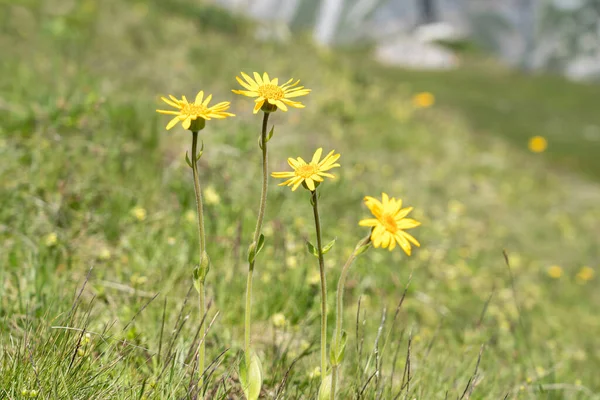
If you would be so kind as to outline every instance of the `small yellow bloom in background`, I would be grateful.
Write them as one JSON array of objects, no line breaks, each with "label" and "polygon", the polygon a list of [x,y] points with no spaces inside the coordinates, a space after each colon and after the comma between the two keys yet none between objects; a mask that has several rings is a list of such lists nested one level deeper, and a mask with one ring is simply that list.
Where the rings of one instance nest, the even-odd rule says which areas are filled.
[{"label": "small yellow bloom in background", "polygon": [[316,368],[309,373],[309,378],[311,379],[315,379],[320,377],[321,375],[320,367],[314,367]]},{"label": "small yellow bloom in background", "polygon": [[584,283],[593,279],[595,274],[594,270],[591,267],[587,266],[583,266],[579,271],[576,276],[577,281],[580,283]]},{"label": "small yellow bloom in background", "polygon": [[321,277],[319,271],[314,271],[309,275],[307,276],[307,280],[308,284],[313,285],[318,285],[321,281]]},{"label": "small yellow bloom in background", "polygon": [[547,272],[548,276],[554,279],[559,279],[563,274],[563,270],[560,266],[556,265],[555,265],[548,267]]},{"label": "small yellow bloom in background", "polygon": [[237,82],[247,90],[231,90],[235,93],[250,97],[256,97],[255,104],[253,111],[256,114],[261,108],[266,112],[274,111],[280,109],[284,112],[288,110],[287,106],[298,108],[306,107],[301,103],[289,99],[309,94],[311,90],[298,85],[300,81],[299,80],[293,83],[293,79],[288,80],[284,85],[278,85],[278,78],[270,79],[265,71],[261,77],[257,72],[253,73],[254,79],[243,72],[240,72],[244,80],[236,76]]},{"label": "small yellow bloom in background", "polygon": [[295,170],[288,172],[274,172],[270,175],[275,178],[290,178],[278,186],[292,186],[292,191],[295,191],[303,183],[309,191],[314,191],[319,184],[324,180],[323,177],[335,178],[334,176],[326,171],[341,165],[335,162],[340,158],[340,154],[334,154],[334,149],[330,152],[319,162],[322,152],[322,148],[318,148],[314,154],[312,160],[308,163],[300,157],[296,159],[288,158],[288,164]]},{"label": "small yellow bloom in background", "polygon": [[282,313],[276,313],[271,317],[271,321],[274,326],[278,328],[280,328],[284,327],[287,323],[286,316]]},{"label": "small yellow bloom in background", "polygon": [[216,205],[220,203],[221,199],[219,195],[215,189],[214,186],[210,185],[208,186],[207,186],[204,192],[205,203],[209,205]]},{"label": "small yellow bloom in background", "polygon": [[[159,113],[163,114],[176,115],[167,125],[165,129],[169,130],[181,121],[183,129],[198,128],[192,130],[201,130],[204,126],[202,123],[213,118],[218,119],[223,119],[230,116],[235,116],[231,113],[225,111],[230,107],[230,102],[221,102],[213,106],[208,105],[212,98],[210,93],[204,100],[204,91],[199,91],[193,103],[189,103],[185,96],[180,100],[173,96],[169,95],[170,100],[164,97],[160,98],[167,104],[179,110],[176,111],[170,110],[155,110]],[[192,121],[201,120],[196,126],[192,126]]]},{"label": "small yellow bloom in background", "polygon": [[52,247],[56,245],[58,241],[58,237],[56,233],[52,232],[52,233],[47,234],[44,239],[44,242],[47,247]]},{"label": "small yellow bloom in background", "polygon": [[540,136],[535,136],[530,138],[528,143],[528,147],[531,152],[538,153],[544,152],[547,148],[548,142],[547,144],[547,140],[544,137]]},{"label": "small yellow bloom in background", "polygon": [[407,255],[411,256],[411,243],[419,248],[420,244],[413,236],[403,231],[419,226],[421,222],[405,217],[412,211],[413,207],[402,208],[402,199],[389,198],[386,193],[382,193],[382,201],[369,196],[365,196],[365,203],[375,218],[364,219],[359,222],[360,226],[374,227],[371,234],[371,240],[375,248],[388,248],[390,251],[394,249],[397,243],[404,251]]},{"label": "small yellow bloom in background", "polygon": [[196,212],[192,210],[187,210],[184,216],[184,218],[189,222],[195,222],[196,220]]},{"label": "small yellow bloom in background", "polygon": [[135,207],[131,210],[131,214],[139,221],[143,221],[146,219],[147,215],[147,213],[145,209],[141,207],[137,206],[139,207]]},{"label": "small yellow bloom in background", "polygon": [[111,253],[109,249],[105,248],[103,249],[102,249],[98,255],[98,258],[101,260],[105,261],[110,259],[111,257]]},{"label": "small yellow bloom in background", "polygon": [[298,266],[297,259],[295,256],[291,256],[291,255],[286,257],[286,264],[290,269],[294,269]]},{"label": "small yellow bloom in background", "polygon": [[30,390],[29,393],[29,397],[32,398],[37,398],[38,394],[38,391],[36,390]]},{"label": "small yellow bloom in background", "polygon": [[168,237],[167,240],[167,244],[171,246],[175,245],[176,244],[176,240],[175,237]]},{"label": "small yellow bloom in background", "polygon": [[427,108],[432,106],[435,102],[435,97],[432,93],[428,92],[421,92],[416,94],[415,94],[412,99],[413,105],[418,108]]}]

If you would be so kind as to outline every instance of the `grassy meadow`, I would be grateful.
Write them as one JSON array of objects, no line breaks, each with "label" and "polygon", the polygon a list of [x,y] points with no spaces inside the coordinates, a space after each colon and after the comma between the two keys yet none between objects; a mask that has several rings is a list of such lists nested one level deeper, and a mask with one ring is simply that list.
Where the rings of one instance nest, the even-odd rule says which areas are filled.
[{"label": "grassy meadow", "polygon": [[[600,86],[569,83],[556,77],[520,75],[482,59],[452,72],[416,72],[380,67],[357,51],[325,52],[301,36],[289,44],[255,40],[252,24],[195,1],[0,0],[0,399],[195,399],[193,356],[200,318],[190,275],[198,256],[192,176],[184,158],[191,136],[179,126],[166,132],[167,117],[157,114],[161,95],[193,96],[202,88],[218,101],[231,101],[236,118],[210,121],[201,133],[205,148],[199,167],[204,193],[208,251],[213,264],[207,279],[208,296],[206,399],[242,399],[237,373],[243,341],[246,250],[254,229],[260,193],[260,117],[252,114],[252,100],[231,93],[240,72],[266,71],[284,81],[294,76],[313,92],[302,99],[307,108],[273,113],[274,137],[269,143],[271,171],[288,171],[287,157],[309,158],[318,146],[341,153],[335,180],[323,185],[320,202],[324,240],[338,239],[325,258],[329,288],[329,338],[333,329],[334,292],[341,266],[367,229],[357,223],[370,215],[361,199],[385,192],[402,199],[422,225],[410,232],[422,243],[409,258],[400,250],[369,249],[352,268],[347,286],[345,324],[349,339],[338,399],[600,399],[600,332],[598,275],[600,264],[600,114],[597,109]],[[292,191],[271,178],[264,230],[266,241],[255,271],[252,339],[266,370],[262,399],[314,399],[319,386],[319,278],[317,260],[306,251],[305,241],[315,239],[308,191]],[[434,94],[437,102],[430,108],[415,109],[410,98],[423,90]],[[548,150],[538,154],[528,151],[527,140],[536,134],[548,139]]]}]

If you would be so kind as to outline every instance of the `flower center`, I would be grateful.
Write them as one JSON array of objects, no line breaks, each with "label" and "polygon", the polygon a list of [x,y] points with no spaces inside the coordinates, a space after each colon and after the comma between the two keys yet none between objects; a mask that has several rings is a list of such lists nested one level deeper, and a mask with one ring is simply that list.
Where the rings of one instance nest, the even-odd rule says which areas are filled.
[{"label": "flower center", "polygon": [[380,220],[381,222],[384,226],[387,231],[391,233],[396,233],[398,229],[397,224],[393,215],[389,214],[383,214]]},{"label": "flower center", "polygon": [[317,165],[308,164],[299,167],[295,170],[296,176],[299,176],[306,179],[309,178],[314,175],[317,171]]},{"label": "flower center", "polygon": [[258,87],[258,94],[262,97],[266,99],[279,100],[284,97],[284,92],[279,86],[271,84],[265,84]]},{"label": "flower center", "polygon": [[201,104],[196,104],[192,103],[192,104],[183,105],[185,106],[181,109],[181,113],[190,116],[199,116],[201,117],[205,115],[207,111],[207,108]]}]

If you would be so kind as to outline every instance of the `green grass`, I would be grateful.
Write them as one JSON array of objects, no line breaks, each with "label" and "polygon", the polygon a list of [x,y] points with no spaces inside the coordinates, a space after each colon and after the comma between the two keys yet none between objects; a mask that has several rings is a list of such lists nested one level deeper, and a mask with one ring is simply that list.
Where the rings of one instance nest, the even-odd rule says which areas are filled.
[{"label": "green grass", "polygon": [[[599,267],[600,191],[595,130],[600,121],[593,107],[599,88],[568,83],[555,77],[525,77],[488,66],[441,73],[410,72],[379,67],[355,54],[324,52],[301,40],[292,44],[257,43],[249,25],[209,7],[160,2],[38,1],[0,2],[2,63],[0,73],[0,398],[21,399],[23,390],[39,390],[38,399],[155,399],[194,398],[191,351],[199,320],[190,275],[197,256],[192,175],[183,158],[191,136],[180,128],[165,132],[166,119],[156,114],[160,94],[193,95],[201,88],[231,103],[237,118],[210,122],[202,135],[205,147],[200,173],[205,188],[220,197],[206,206],[208,250],[214,265],[208,276],[209,315],[208,358],[217,362],[209,369],[208,389],[215,399],[240,396],[236,367],[242,345],[245,251],[252,234],[260,188],[259,118],[251,114],[251,101],[231,94],[238,71],[268,70],[272,76],[297,77],[314,91],[306,99],[307,109],[274,114],[270,158],[272,170],[285,170],[287,156],[309,157],[317,146],[341,152],[339,178],[323,186],[321,203],[325,241],[337,237],[337,244],[327,255],[330,307],[342,262],[365,232],[356,222],[368,214],[361,197],[386,192],[402,198],[424,224],[413,232],[423,245],[409,259],[399,251],[368,250],[351,271],[346,297],[349,349],[343,368],[340,398],[393,399],[399,393],[409,358],[411,382],[399,398],[421,399],[460,398],[471,381],[473,399],[596,399],[600,394],[597,372],[600,366],[597,276],[586,284],[575,279],[581,266]],[[265,369],[264,398],[315,398],[318,380],[309,374],[318,364],[319,313],[316,260],[304,250],[305,239],[315,242],[308,193],[279,187],[271,180],[265,230],[266,245],[257,262],[253,338]],[[426,90],[435,93],[438,102],[432,109],[408,112],[411,94]],[[526,138],[541,133],[551,143],[546,154],[527,153]],[[275,330],[269,318],[283,312],[289,325]],[[556,264],[564,268],[561,279],[550,279],[546,268]],[[396,319],[395,310],[410,277],[409,290]],[[142,222],[131,213],[136,206],[147,210]],[[512,276],[501,254],[505,248],[511,261]],[[484,348],[474,381],[475,366],[482,344]],[[356,325],[358,298],[362,309]]]}]

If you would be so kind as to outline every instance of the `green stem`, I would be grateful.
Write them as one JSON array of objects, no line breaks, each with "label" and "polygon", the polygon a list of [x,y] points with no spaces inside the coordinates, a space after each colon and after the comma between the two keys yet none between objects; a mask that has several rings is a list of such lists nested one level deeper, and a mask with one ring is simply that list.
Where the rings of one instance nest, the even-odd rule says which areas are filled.
[{"label": "green stem", "polygon": [[317,240],[317,246],[321,284],[321,381],[323,382],[326,376],[327,359],[326,352],[327,326],[327,291],[325,271],[324,260],[322,248],[321,226],[318,208],[318,194],[316,189],[311,192],[311,201],[313,208]]},{"label": "green stem", "polygon": [[[263,175],[261,197],[257,222],[253,239],[253,245],[256,246],[258,242],[261,232],[265,213],[267,196],[268,180],[268,163],[267,140],[267,128],[269,113],[264,112],[261,134],[262,162],[262,171]],[[245,311],[245,351],[248,362],[250,357],[251,337],[251,317],[252,295],[252,277],[254,269],[254,260],[249,265],[247,281],[247,285]]]},{"label": "green stem", "polygon": [[[197,162],[197,153],[198,131],[192,132],[192,156],[191,160],[194,182],[195,196],[197,209],[199,240],[199,265],[202,265],[203,260],[205,253],[205,236],[203,212],[201,189],[200,185]],[[202,322],[199,333],[200,341],[198,351],[198,368],[200,375],[199,387],[201,392],[203,384],[203,376],[205,360],[205,343],[204,339],[205,333],[205,324]],[[199,298],[199,307],[200,321],[204,320],[206,311],[205,296],[204,277],[201,278],[198,286]]]},{"label": "green stem", "polygon": [[[371,243],[370,234],[359,241],[355,248],[343,267],[341,274],[338,281],[337,290],[336,315],[336,323],[332,346],[339,346],[342,340],[343,312],[343,299],[345,284],[349,270],[354,261],[361,252],[362,247]],[[338,365],[334,365],[332,368],[332,383],[331,400],[335,400],[335,391]]]},{"label": "green stem", "polygon": [[335,400],[336,396],[337,375],[338,371],[338,365],[333,365],[332,368],[332,376],[331,385],[330,400]]}]

